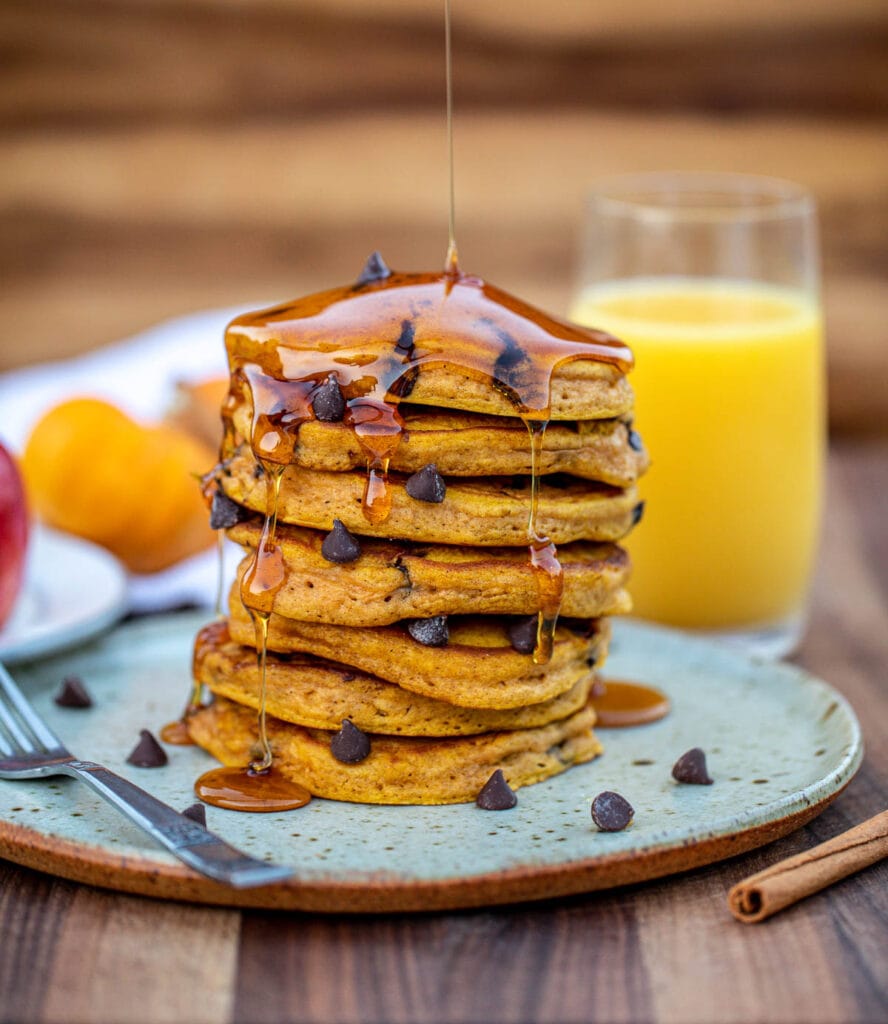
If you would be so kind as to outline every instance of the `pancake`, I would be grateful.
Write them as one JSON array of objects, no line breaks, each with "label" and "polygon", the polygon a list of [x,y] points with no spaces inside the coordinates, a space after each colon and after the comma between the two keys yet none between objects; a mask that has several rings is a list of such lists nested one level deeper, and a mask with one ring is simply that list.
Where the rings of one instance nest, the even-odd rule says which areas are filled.
[{"label": "pancake", "polygon": [[[495,477],[479,479],[454,479],[448,480],[446,497],[438,504],[419,501],[407,495],[404,476],[392,474],[387,485],[391,498],[391,512],[382,522],[371,523],[361,511],[366,474],[358,471],[335,473],[307,470],[289,464],[282,474],[278,504],[278,521],[328,531],[337,517],[351,532],[371,537],[394,537],[428,543],[487,546],[526,544],[530,483],[528,478]],[[621,489],[570,477],[548,477],[540,481],[537,532],[559,545],[579,540],[617,540],[631,530],[638,501],[636,488]],[[218,478],[224,493],[238,504],[258,512],[265,512],[268,490],[248,445],[242,445],[230,458],[226,458]]]},{"label": "pancake", "polygon": [[[590,727],[594,724],[594,710],[588,705],[563,720],[533,728],[485,733],[475,736],[438,739],[371,735],[371,754],[358,764],[342,764],[329,752],[333,732],[301,727],[269,716],[267,720],[268,737],[274,754],[275,771],[304,786],[317,797],[354,802],[380,804],[447,804],[473,801],[495,769],[502,769],[509,784],[516,789],[558,774],[574,764],[589,761],[602,751]],[[224,764],[234,766],[247,765],[256,736],[256,712],[224,698],[219,698],[189,718],[189,729],[193,740]]]},{"label": "pancake", "polygon": [[[406,430],[391,460],[391,470],[410,474],[433,462],[443,476],[473,477],[529,474],[531,470],[528,431],[522,420],[456,411],[444,411],[403,404],[399,407]],[[629,422],[621,418],[550,424],[545,433],[539,468],[540,474],[564,473],[621,487],[631,486],[648,466],[648,454],[629,445]],[[364,468],[367,459],[351,427],[342,422],[327,422],[311,419],[299,426],[299,440],[293,452],[293,463],[305,469],[339,472]],[[233,415],[234,427],[242,439],[250,436],[253,404],[248,399],[238,403]]]},{"label": "pancake", "polygon": [[[440,615],[532,615],[539,610],[539,589],[525,548],[465,548],[442,545],[417,546],[406,542],[362,539],[359,559],[344,565],[328,562],[321,554],[323,532],[280,525],[276,537],[283,556],[284,580],[274,597],[274,611],[285,618],[347,626],[387,626],[399,620]],[[590,619],[631,610],[631,602],[624,588],[631,567],[627,553],[616,545],[580,542],[559,548],[559,559],[564,571],[564,591],[561,614],[570,618]],[[262,531],[255,517],[226,531],[232,540],[248,549],[256,549]],[[236,572],[239,580],[250,562],[249,555]]]},{"label": "pancake", "polygon": [[388,393],[425,405],[513,417],[519,407],[541,412],[549,406],[549,420],[609,419],[630,412],[634,397],[625,375],[632,365],[632,353],[610,335],[561,321],[470,275],[392,273],[373,282],[333,289],[237,317],[227,328],[225,342],[233,379],[250,365],[279,380],[322,379],[334,369],[348,399],[364,397],[380,382],[377,399]]},{"label": "pancake", "polygon": [[[537,727],[567,717],[586,705],[593,680],[593,671],[581,665],[579,678],[569,690],[543,702],[499,710],[461,707],[423,696],[350,667],[307,654],[283,655],[268,654],[266,665],[266,710],[276,718],[299,725],[336,731],[346,717],[365,733],[438,737]],[[258,710],[260,686],[256,650],[229,640],[224,623],[212,623],[199,633],[195,644],[194,676],[215,694]]]},{"label": "pancake", "polygon": [[[599,623],[590,637],[585,634],[586,622],[579,634],[560,624],[556,632],[552,658],[546,665],[535,666],[530,655],[514,651],[507,636],[508,619],[497,617],[458,617],[448,619],[450,641],[443,647],[424,646],[412,639],[403,624],[365,629],[304,622],[271,615],[268,625],[268,650],[287,653],[302,652],[341,663],[396,684],[406,690],[470,708],[512,708],[549,699],[567,690],[594,666],[600,668],[605,661],[610,631],[608,622]],[[239,645],[255,646],[254,628],[236,588],[231,589],[229,627],[231,639]]]}]

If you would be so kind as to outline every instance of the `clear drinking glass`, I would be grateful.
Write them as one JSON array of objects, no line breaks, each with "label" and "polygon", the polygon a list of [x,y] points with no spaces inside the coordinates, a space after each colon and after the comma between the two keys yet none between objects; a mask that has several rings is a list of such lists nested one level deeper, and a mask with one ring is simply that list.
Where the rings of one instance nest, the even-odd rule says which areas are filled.
[{"label": "clear drinking glass", "polygon": [[631,345],[635,354],[636,426],[651,453],[652,467],[639,486],[646,503],[644,519],[628,540],[634,566],[631,588],[638,616],[677,626],[709,631],[765,656],[780,657],[794,649],[802,634],[806,600],[817,544],[822,496],[825,437],[824,359],[815,202],[803,189],[788,182],[740,175],[675,173],[628,176],[606,182],[594,190],[587,206],[579,280],[570,316],[578,322],[607,329]]}]

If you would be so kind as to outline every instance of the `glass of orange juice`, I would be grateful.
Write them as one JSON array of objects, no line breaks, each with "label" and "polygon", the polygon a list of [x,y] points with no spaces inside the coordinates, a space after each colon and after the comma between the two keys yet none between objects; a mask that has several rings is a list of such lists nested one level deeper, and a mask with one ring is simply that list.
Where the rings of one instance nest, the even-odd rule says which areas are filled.
[{"label": "glass of orange juice", "polygon": [[634,566],[631,588],[637,616],[677,626],[713,632],[760,654],[777,658],[790,652],[801,638],[807,592],[816,552],[822,495],[825,439],[825,382],[816,213],[813,197],[791,183],[749,176],[681,173],[627,176],[604,184],[589,199],[579,284],[571,310],[573,320],[611,331],[632,346],[635,356],[636,426],[651,453],[652,467],[640,484],[646,516],[628,542]]}]

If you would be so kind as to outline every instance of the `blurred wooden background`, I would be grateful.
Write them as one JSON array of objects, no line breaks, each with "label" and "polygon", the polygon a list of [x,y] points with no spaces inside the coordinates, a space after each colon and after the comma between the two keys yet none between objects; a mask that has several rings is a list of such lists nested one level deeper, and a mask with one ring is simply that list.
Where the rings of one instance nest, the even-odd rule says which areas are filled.
[{"label": "blurred wooden background", "polygon": [[[442,0],[4,0],[0,7],[0,369],[86,350],[173,315],[216,305],[252,305],[347,280],[376,246],[395,267],[424,268],[441,265],[446,239]],[[812,0],[789,4],[695,0],[549,0],[544,4],[454,0],[458,235],[463,265],[555,311],[564,311],[572,284],[577,228],[587,184],[603,174],[650,169],[736,170],[789,177],[810,186],[821,202],[834,428],[888,432],[888,5],[882,0]]]}]

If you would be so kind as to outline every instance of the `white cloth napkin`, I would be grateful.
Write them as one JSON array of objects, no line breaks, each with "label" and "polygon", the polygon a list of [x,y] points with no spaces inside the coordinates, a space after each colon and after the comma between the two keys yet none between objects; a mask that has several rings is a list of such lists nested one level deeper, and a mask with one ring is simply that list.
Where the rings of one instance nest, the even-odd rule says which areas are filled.
[{"label": "white cloth napkin", "polygon": [[[164,322],[133,337],[73,359],[35,365],[0,376],[0,440],[14,451],[21,451],[36,421],[50,408],[69,397],[82,396],[105,398],[139,420],[150,421],[161,418],[171,403],[178,381],[197,381],[227,373],[223,339],[225,324],[241,310],[223,309],[202,312]],[[213,550],[192,557],[161,573],[129,577],[130,611],[153,612],[188,604],[212,606],[215,601],[218,557]],[[226,545],[226,576],[232,576],[239,550],[233,545]]]}]

